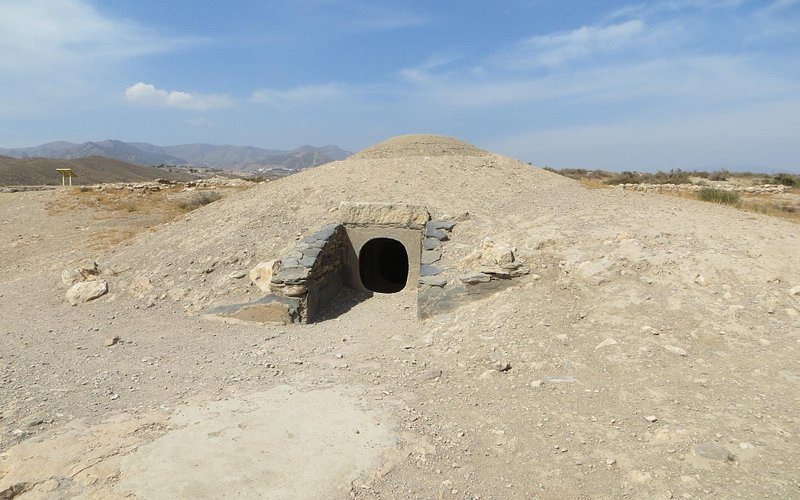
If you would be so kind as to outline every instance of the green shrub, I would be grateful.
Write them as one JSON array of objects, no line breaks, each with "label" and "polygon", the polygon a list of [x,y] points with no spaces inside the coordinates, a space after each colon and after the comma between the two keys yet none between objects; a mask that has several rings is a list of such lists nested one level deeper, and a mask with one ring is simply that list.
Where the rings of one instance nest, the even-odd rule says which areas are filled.
[{"label": "green shrub", "polygon": [[739,205],[741,201],[741,197],[739,193],[731,191],[727,191],[714,188],[704,188],[697,192],[698,198],[703,201],[725,204],[732,205]]},{"label": "green shrub", "polygon": [[627,184],[639,184],[643,182],[641,174],[636,173],[628,171],[625,171],[621,173],[607,180],[606,179],[606,184],[612,185]]},{"label": "green shrub", "polygon": [[781,173],[774,176],[771,180],[772,183],[778,184],[791,187],[795,187],[800,185],[800,180],[798,180],[798,176],[794,176],[790,174]]}]

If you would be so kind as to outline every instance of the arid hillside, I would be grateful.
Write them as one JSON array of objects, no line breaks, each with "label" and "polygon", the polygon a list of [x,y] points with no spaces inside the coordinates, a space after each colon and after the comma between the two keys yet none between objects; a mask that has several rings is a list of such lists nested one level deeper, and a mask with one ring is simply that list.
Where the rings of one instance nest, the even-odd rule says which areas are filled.
[{"label": "arid hillside", "polygon": [[[13,240],[2,249],[3,275],[0,285],[0,493],[21,498],[103,497],[282,498],[794,498],[800,493],[800,265],[800,232],[794,222],[707,202],[623,189],[589,189],[566,177],[445,137],[417,135],[393,138],[341,161],[238,191],[163,223],[142,222],[137,234],[110,248],[87,246],[102,205],[81,204],[79,212],[53,210],[63,193],[0,193],[0,219]],[[221,321],[206,314],[214,307],[257,300],[266,293],[250,276],[258,264],[286,257],[306,236],[342,218],[341,202],[397,203],[425,206],[435,220],[450,224],[441,246],[438,305],[425,320],[418,317],[420,287],[393,294],[341,292],[315,323],[279,325]],[[461,279],[485,268],[485,257],[499,247],[512,254],[526,272],[485,282]],[[68,302],[75,279],[107,287],[93,300]]]},{"label": "arid hillside", "polygon": [[17,159],[0,156],[0,186],[47,185],[61,185],[62,179],[61,174],[55,170],[61,168],[71,168],[77,176],[72,181],[74,185],[85,185],[115,182],[132,182],[153,180],[159,178],[174,180],[189,180],[189,176],[160,169],[138,165],[112,159],[100,157],[89,157],[70,160],[59,160],[44,158]]}]

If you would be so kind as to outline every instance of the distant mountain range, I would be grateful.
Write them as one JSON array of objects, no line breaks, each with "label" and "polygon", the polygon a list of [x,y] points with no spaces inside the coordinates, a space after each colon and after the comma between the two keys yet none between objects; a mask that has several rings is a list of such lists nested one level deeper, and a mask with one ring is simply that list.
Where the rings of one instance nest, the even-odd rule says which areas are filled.
[{"label": "distant mountain range", "polygon": [[164,165],[188,165],[196,167],[248,171],[271,170],[299,170],[316,166],[325,163],[344,159],[353,154],[334,146],[326,146],[320,147],[304,146],[288,151],[262,149],[253,147],[203,144],[193,144],[170,146],[158,146],[146,143],[129,143],[116,140],[106,140],[99,142],[89,142],[78,144],[63,141],[53,142],[34,147],[6,149],[0,148],[0,155],[19,159],[39,157],[67,160],[95,156],[99,156],[147,166]]}]

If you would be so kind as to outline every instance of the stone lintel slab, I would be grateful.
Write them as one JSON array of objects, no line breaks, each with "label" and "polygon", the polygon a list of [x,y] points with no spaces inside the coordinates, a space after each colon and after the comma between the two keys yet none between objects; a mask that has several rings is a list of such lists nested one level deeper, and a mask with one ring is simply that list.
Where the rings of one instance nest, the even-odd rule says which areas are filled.
[{"label": "stone lintel slab", "polygon": [[398,203],[350,202],[342,202],[339,207],[339,219],[342,224],[356,226],[367,226],[371,225],[396,227],[414,229],[423,229],[431,217],[428,211],[424,206]]}]

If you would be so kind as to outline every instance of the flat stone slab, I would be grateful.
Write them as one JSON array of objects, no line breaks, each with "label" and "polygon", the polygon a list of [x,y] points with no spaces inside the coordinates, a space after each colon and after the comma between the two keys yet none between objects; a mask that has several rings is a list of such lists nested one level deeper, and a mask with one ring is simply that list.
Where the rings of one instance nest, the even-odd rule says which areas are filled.
[{"label": "flat stone slab", "polygon": [[448,283],[447,279],[441,277],[435,276],[424,276],[419,279],[419,283],[422,285],[438,287],[443,287]]},{"label": "flat stone slab", "polygon": [[483,273],[475,272],[464,274],[459,276],[460,281],[466,284],[471,284],[486,283],[491,281],[491,276]]},{"label": "flat stone slab", "polygon": [[421,265],[420,268],[420,277],[430,276],[434,276],[440,274],[444,270],[441,268],[436,266],[430,265]]},{"label": "flat stone slab", "polygon": [[432,264],[440,260],[442,255],[442,250],[427,250],[422,252],[421,260],[421,264],[426,265]]},{"label": "flat stone slab", "polygon": [[379,225],[417,229],[422,229],[431,217],[425,207],[416,205],[392,203],[346,202],[342,202],[339,207],[339,219],[343,224],[356,225]]},{"label": "flat stone slab", "polygon": [[291,324],[299,321],[299,313],[300,299],[288,297],[278,294],[269,294],[253,302],[217,306],[206,311],[205,317],[216,317],[222,319],[228,318],[244,322],[251,322],[263,324],[271,323],[276,324]]},{"label": "flat stone slab", "polygon": [[425,238],[423,242],[423,250],[434,250],[439,248],[442,246],[442,242],[439,240],[435,238]]}]

